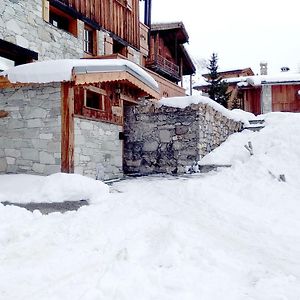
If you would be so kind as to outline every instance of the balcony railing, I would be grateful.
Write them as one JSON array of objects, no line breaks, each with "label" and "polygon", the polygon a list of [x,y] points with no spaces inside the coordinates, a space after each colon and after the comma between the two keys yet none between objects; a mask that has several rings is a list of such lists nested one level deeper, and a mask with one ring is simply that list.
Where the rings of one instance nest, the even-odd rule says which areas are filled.
[{"label": "balcony railing", "polygon": [[158,54],[152,54],[148,60],[147,61],[146,66],[159,72],[161,72],[177,80],[180,80],[179,66],[168,60],[162,56]]}]

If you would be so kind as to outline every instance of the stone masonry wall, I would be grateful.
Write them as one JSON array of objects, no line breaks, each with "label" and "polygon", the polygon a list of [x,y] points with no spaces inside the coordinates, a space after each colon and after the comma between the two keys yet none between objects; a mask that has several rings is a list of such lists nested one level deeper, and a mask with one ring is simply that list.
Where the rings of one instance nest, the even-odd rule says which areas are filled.
[{"label": "stone masonry wall", "polygon": [[88,120],[80,118],[75,118],[75,153],[74,157],[75,169],[75,173],[77,173],[99,179],[104,180],[121,177],[123,174],[122,168],[123,150],[123,142],[119,138],[119,132],[123,131],[123,127],[112,124]]},{"label": "stone masonry wall", "polygon": [[42,9],[43,0],[1,0],[0,19],[0,39],[7,41],[30,50],[38,52],[39,56],[39,60],[65,58],[78,58],[83,57],[83,30],[84,26],[83,22],[78,21],[78,38],[69,33],[55,27],[43,20]]},{"label": "stone masonry wall", "polygon": [[8,112],[8,116],[4,118],[0,118],[0,173],[23,173],[48,175],[56,172],[60,172],[61,158],[61,119],[60,115],[61,103],[61,91],[60,84],[46,84],[34,89],[32,86],[15,89],[10,89],[0,90],[0,110],[4,110]]},{"label": "stone masonry wall", "polygon": [[227,118],[206,104],[191,105],[184,109],[163,106],[159,108],[149,101],[145,101],[137,107],[130,107],[125,110],[125,126],[124,130],[125,138],[124,161],[124,172],[128,174],[136,174],[167,173],[172,174],[185,173],[186,167],[192,165],[218,146],[231,134],[242,129],[242,123],[231,120]]}]

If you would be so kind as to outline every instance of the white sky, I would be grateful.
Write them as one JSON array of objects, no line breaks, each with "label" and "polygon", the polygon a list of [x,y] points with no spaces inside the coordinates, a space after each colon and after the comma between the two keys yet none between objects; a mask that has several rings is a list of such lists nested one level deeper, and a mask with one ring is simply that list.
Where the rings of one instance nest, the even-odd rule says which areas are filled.
[{"label": "white sky", "polygon": [[233,0],[187,0],[183,1],[177,0],[153,0],[152,22],[183,21],[190,37],[189,52],[194,58],[210,58],[213,51],[219,55],[219,65],[222,70],[251,67],[255,73],[259,72],[259,65],[260,61],[268,62],[269,73],[279,73],[282,66],[287,66],[296,71],[300,71],[300,0],[273,1],[269,0],[253,0],[249,1]]}]

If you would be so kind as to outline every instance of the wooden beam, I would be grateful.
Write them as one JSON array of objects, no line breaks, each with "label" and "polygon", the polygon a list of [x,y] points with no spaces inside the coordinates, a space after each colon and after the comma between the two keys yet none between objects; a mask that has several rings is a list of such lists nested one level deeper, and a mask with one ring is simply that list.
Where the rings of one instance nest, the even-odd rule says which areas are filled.
[{"label": "wooden beam", "polygon": [[84,89],[87,90],[91,91],[95,93],[107,96],[107,92],[103,89],[93,86],[84,86]]},{"label": "wooden beam", "polygon": [[70,83],[63,83],[61,86],[61,146],[61,171],[67,173],[74,173],[74,90]]}]

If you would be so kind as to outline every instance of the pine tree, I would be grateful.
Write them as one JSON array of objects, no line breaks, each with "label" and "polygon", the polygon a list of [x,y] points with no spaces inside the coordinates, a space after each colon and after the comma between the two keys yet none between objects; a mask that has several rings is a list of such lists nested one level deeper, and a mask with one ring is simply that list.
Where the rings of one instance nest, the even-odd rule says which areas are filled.
[{"label": "pine tree", "polygon": [[222,77],[218,75],[218,58],[216,53],[213,53],[210,60],[209,61],[209,66],[206,68],[210,71],[209,75],[209,79],[207,80],[210,84],[208,91],[209,97],[218,103],[222,105],[227,108],[228,102],[230,95],[231,94],[227,92],[228,88],[228,84],[226,82],[222,81]]}]

